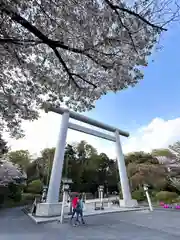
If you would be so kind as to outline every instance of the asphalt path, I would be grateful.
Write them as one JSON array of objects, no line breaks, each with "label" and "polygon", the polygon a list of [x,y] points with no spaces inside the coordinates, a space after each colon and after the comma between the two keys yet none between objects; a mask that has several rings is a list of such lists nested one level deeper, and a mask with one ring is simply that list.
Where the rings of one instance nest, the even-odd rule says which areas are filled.
[{"label": "asphalt path", "polygon": [[55,222],[43,224],[35,224],[28,216],[24,214],[20,208],[14,208],[16,209],[0,210],[0,240],[71,240],[112,240],[116,239],[125,240],[180,240],[180,211],[156,210],[152,213],[142,212],[124,212],[109,214],[86,217],[86,225],[84,226],[73,227],[67,222],[61,225],[60,223]]}]

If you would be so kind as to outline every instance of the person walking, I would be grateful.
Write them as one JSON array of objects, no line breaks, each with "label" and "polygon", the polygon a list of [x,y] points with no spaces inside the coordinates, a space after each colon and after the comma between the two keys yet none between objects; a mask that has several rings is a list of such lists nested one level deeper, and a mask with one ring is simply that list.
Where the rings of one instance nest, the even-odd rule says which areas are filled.
[{"label": "person walking", "polygon": [[76,212],[77,208],[77,204],[79,200],[78,195],[76,195],[72,200],[72,207],[73,209],[71,217],[71,221],[72,223],[72,218],[73,220],[75,214],[77,214],[77,210]]},{"label": "person walking", "polygon": [[37,200],[36,197],[33,203],[32,210],[32,216],[35,216],[36,214],[37,204]]},{"label": "person walking", "polygon": [[80,195],[77,203],[76,210],[76,218],[75,225],[77,225],[77,223],[80,223],[79,219],[79,215],[81,219],[81,223],[84,224],[85,224],[85,222],[83,216],[83,207],[84,203],[82,197],[82,195]]}]

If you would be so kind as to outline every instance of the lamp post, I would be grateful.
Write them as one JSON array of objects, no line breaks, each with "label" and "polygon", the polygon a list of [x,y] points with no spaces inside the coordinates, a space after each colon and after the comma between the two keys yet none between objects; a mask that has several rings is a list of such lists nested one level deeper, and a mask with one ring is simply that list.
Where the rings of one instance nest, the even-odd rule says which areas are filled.
[{"label": "lamp post", "polygon": [[102,185],[100,185],[98,189],[99,195],[101,206],[101,210],[105,209],[104,208],[103,205],[103,196],[104,186]]},{"label": "lamp post", "polygon": [[45,186],[44,185],[42,194],[41,198],[41,202],[46,202],[47,192],[48,188],[49,187]]},{"label": "lamp post", "polygon": [[61,224],[63,223],[64,211],[64,207],[67,193],[69,190],[69,184],[67,183],[63,183],[63,190],[62,188],[63,192],[63,196],[61,210],[61,216],[60,220]]},{"label": "lamp post", "polygon": [[[69,187],[65,194],[65,201],[67,201],[68,203],[68,193],[70,190],[70,184],[74,183],[73,182],[72,179],[67,178],[63,178],[62,180],[63,184],[63,186],[67,184],[69,185]],[[71,197],[69,200],[69,212],[68,215],[72,215],[72,210]]]},{"label": "lamp post", "polygon": [[148,185],[146,184],[145,183],[143,187],[147,198],[147,199],[149,206],[150,211],[153,211],[153,207],[151,201],[148,190]]}]

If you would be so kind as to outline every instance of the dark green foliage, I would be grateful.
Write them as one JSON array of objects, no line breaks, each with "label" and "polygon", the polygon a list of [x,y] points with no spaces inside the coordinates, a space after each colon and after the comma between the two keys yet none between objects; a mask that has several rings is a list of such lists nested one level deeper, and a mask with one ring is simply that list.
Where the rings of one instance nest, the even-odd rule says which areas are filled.
[{"label": "dark green foliage", "polygon": [[[118,192],[121,199],[123,198],[121,188],[117,164],[116,160],[110,159],[105,153],[98,154],[96,149],[84,141],[73,145],[68,144],[65,150],[65,157],[62,175],[72,179],[73,183],[71,186],[71,192],[84,192],[88,193],[87,198],[97,197],[97,189],[99,185],[104,185],[104,196]],[[170,185],[168,179],[168,173],[163,165],[158,163],[157,158],[149,153],[141,152],[134,152],[125,156],[127,171],[130,183],[130,186],[133,198],[139,201],[146,201],[146,197],[143,188],[143,184],[149,184],[149,192],[153,200],[163,200],[168,202],[174,201],[171,199],[178,198],[172,192],[167,196],[162,191],[167,189],[171,191]],[[13,152],[9,154],[13,158],[13,162],[23,166],[26,171],[28,179],[27,180],[27,186],[25,189],[26,194],[21,195],[21,189],[18,185],[9,184],[9,190],[8,199],[12,200],[10,204],[14,205],[14,201],[21,201],[20,205],[34,202],[35,195],[41,196],[43,185],[48,185],[54,156],[55,148],[46,148],[41,152],[41,156],[31,162],[30,155],[27,151],[21,151]],[[5,201],[7,197],[0,192],[0,202]]]},{"label": "dark green foliage", "polygon": [[17,202],[21,201],[22,195],[22,190],[21,186],[17,185],[13,183],[9,183],[8,186],[8,188],[9,192],[8,197],[14,201]]},{"label": "dark green foliage", "polygon": [[26,192],[37,194],[40,194],[42,192],[43,186],[42,182],[38,179],[39,180],[35,180],[28,184],[27,189],[26,187]]},{"label": "dark green foliage", "polygon": [[19,150],[17,151],[12,151],[7,154],[7,156],[8,160],[12,162],[13,164],[17,164],[21,170],[26,171],[29,164],[30,164],[31,158],[30,154],[28,150]]},{"label": "dark green foliage", "polygon": [[158,201],[162,201],[166,203],[171,203],[175,201],[178,197],[178,194],[175,192],[162,191],[156,194],[156,198]]},{"label": "dark green foliage", "polygon": [[0,205],[4,203],[5,197],[5,195],[4,194],[0,194]]},{"label": "dark green foliage", "polygon": [[137,200],[138,201],[142,201],[146,200],[146,196],[144,191],[143,188],[139,188],[139,189],[134,191],[133,193],[132,191],[132,198]]}]

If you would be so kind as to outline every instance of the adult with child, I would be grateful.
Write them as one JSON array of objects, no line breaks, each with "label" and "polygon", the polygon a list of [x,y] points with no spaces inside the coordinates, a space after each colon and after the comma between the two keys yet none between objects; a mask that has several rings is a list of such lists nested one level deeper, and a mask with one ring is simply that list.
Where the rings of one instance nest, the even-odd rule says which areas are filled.
[{"label": "adult with child", "polygon": [[83,210],[84,202],[82,196],[83,195],[80,195],[78,201],[77,200],[76,213],[76,219],[75,224],[76,226],[78,222],[80,224],[79,217],[79,215],[81,219],[81,223],[84,224],[85,224],[85,222],[83,216]]},{"label": "adult with child", "polygon": [[72,210],[73,208],[72,212],[71,221],[72,223],[72,219],[74,218],[74,216],[76,213],[77,204],[79,199],[77,193],[76,195],[72,200]]},{"label": "adult with child", "polygon": [[76,219],[74,225],[74,226],[78,226],[76,225],[80,224],[79,217],[79,215],[81,219],[81,223],[84,224],[85,224],[85,222],[83,218],[83,204],[84,206],[82,195],[79,196],[79,198],[77,194],[73,199],[72,202],[72,206],[73,210],[71,218],[71,223],[76,213]]}]

